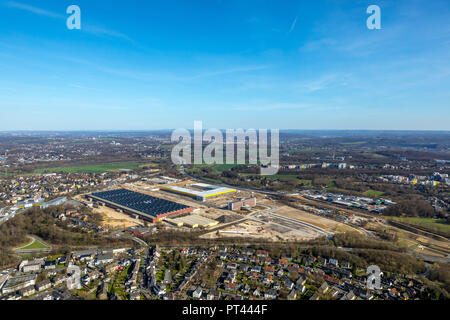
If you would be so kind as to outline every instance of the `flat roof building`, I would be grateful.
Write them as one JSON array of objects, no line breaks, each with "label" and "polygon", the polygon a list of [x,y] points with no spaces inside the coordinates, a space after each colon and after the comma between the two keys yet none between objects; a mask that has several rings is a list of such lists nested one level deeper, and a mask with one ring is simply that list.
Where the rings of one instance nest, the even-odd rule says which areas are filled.
[{"label": "flat roof building", "polygon": [[193,208],[182,204],[148,195],[122,188],[108,191],[93,193],[87,196],[90,198],[99,203],[115,209],[119,209],[126,213],[137,216],[142,219],[154,222],[160,221],[163,218],[170,215],[180,213],[189,212],[193,211]]},{"label": "flat roof building", "polygon": [[2,288],[2,294],[6,294],[11,293],[24,288],[35,284],[35,280],[37,276],[34,274],[30,274],[32,275],[23,275],[8,279],[7,281]]},{"label": "flat roof building", "polygon": [[207,198],[237,191],[234,189],[212,185],[200,183],[197,184],[193,184],[189,186],[193,188],[189,188],[176,186],[164,186],[160,188],[162,190],[182,195],[191,197],[197,200],[206,201]]},{"label": "flat roof building", "polygon": [[168,222],[179,226],[185,226],[193,228],[202,227],[209,227],[217,225],[219,222],[215,220],[211,219],[195,214],[191,215],[190,215],[174,219],[166,219]]}]

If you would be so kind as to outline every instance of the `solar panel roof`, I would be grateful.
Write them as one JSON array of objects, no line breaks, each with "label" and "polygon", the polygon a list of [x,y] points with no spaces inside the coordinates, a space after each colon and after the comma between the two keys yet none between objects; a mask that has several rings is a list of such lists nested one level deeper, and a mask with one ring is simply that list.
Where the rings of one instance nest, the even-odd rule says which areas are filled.
[{"label": "solar panel roof", "polygon": [[138,211],[155,217],[162,214],[189,208],[188,206],[167,200],[140,193],[125,189],[115,189],[115,190],[93,193],[92,196]]}]

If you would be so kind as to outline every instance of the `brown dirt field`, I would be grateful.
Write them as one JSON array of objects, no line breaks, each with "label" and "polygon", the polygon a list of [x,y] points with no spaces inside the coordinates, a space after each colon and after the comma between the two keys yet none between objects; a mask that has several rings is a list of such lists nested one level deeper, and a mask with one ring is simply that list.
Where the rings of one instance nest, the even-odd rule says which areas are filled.
[{"label": "brown dirt field", "polygon": [[337,222],[333,220],[322,217],[297,209],[286,206],[281,206],[275,212],[276,214],[306,222],[331,232],[342,232],[351,231],[356,232],[354,231],[360,232],[359,230],[350,226]]},{"label": "brown dirt field", "polygon": [[92,209],[96,212],[101,214],[103,218],[102,225],[113,229],[121,229],[139,225],[142,225],[142,222],[135,219],[131,217],[126,214],[118,212],[110,208],[106,207],[100,207],[97,209]]}]

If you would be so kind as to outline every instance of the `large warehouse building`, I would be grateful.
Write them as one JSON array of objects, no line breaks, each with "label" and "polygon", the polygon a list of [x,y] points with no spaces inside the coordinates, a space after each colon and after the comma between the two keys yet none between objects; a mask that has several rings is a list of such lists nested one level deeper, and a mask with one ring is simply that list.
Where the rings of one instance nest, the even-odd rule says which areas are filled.
[{"label": "large warehouse building", "polygon": [[234,189],[212,185],[202,183],[190,184],[189,188],[176,186],[164,186],[159,189],[169,192],[191,197],[197,200],[206,201],[207,198],[237,191]]},{"label": "large warehouse building", "polygon": [[140,193],[125,189],[115,189],[115,190],[93,193],[87,196],[89,198],[97,202],[112,208],[117,209],[129,214],[138,216],[139,218],[150,221],[155,222],[162,220],[162,218],[175,214],[188,212],[192,212],[194,209],[188,206],[160,198],[155,197]]},{"label": "large warehouse building", "polygon": [[166,221],[172,224],[179,226],[186,226],[192,228],[205,227],[203,228],[215,226],[220,223],[219,222],[215,220],[211,219],[198,215],[193,214],[195,215],[190,215],[178,218],[172,219],[166,219]]}]

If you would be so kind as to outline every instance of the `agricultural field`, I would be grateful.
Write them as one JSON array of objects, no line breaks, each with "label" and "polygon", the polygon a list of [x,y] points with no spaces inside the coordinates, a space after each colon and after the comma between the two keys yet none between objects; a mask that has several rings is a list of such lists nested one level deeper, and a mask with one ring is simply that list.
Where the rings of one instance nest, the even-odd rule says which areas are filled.
[{"label": "agricultural field", "polygon": [[138,169],[142,163],[134,162],[118,162],[116,163],[110,163],[91,165],[75,166],[38,169],[34,171],[35,174],[54,173],[100,173],[117,170],[124,169],[132,169],[130,170]]}]

